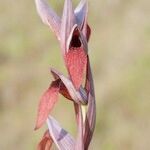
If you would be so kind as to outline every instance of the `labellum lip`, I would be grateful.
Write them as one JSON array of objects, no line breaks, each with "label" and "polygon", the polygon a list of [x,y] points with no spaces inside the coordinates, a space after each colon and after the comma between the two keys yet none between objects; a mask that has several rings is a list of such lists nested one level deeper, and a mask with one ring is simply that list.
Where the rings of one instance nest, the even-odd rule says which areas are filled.
[{"label": "labellum lip", "polygon": [[71,79],[77,91],[79,89],[83,81],[83,77],[84,75],[85,69],[87,62],[87,44],[84,39],[80,30],[77,25],[78,24],[75,24],[72,29],[70,33],[69,37],[67,41],[67,50],[65,56],[65,60],[68,71]]},{"label": "labellum lip", "polygon": [[74,49],[70,49],[68,53],[66,55],[65,59],[68,71],[71,79],[77,91],[79,89],[83,81],[83,77],[87,62],[87,56],[82,48],[76,48]]},{"label": "labellum lip", "polygon": [[58,98],[59,88],[59,83],[57,80],[53,82],[52,83],[48,89],[43,95],[41,98],[39,105],[36,124],[35,130],[40,128],[45,122],[50,112],[53,108]]}]

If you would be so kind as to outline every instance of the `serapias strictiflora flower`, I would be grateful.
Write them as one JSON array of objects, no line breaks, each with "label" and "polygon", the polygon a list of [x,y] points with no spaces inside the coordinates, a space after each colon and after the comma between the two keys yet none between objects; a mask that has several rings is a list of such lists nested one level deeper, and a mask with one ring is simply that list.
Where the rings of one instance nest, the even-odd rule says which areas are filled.
[{"label": "serapias strictiflora flower", "polygon": [[[51,72],[54,78],[54,80],[46,91],[43,95],[40,101],[39,106],[36,125],[35,129],[40,128],[45,122],[47,120],[49,131],[45,133],[41,141],[38,146],[38,149],[43,150],[50,149],[52,141],[53,141],[60,150],[70,150],[74,149],[79,150],[87,150],[88,148],[94,131],[96,114],[95,101],[94,88],[93,81],[88,53],[88,45],[87,45],[91,32],[90,28],[87,23],[87,14],[88,8],[86,0],[81,0],[79,4],[74,11],[71,0],[65,0],[63,14],[61,19],[49,5],[43,0],[35,0],[37,10],[43,22],[50,27],[55,34],[60,43],[61,49],[64,59],[66,67],[70,76],[66,77],[61,73],[55,70],[56,69],[51,69]],[[53,108],[58,99],[59,93],[68,99],[72,101],[74,105],[78,128],[78,133],[76,141],[68,132],[61,128],[59,124],[53,117],[49,116],[49,114]],[[85,78],[85,85],[82,84]],[[85,111],[85,107],[87,107],[87,111]]]},{"label": "serapias strictiflora flower", "polygon": [[82,0],[79,4],[75,10],[73,10],[72,4],[72,0],[67,0],[65,1],[63,13],[61,18],[55,13],[51,7],[47,5],[47,3],[43,0],[35,0],[36,4],[37,10],[42,19],[43,22],[50,27],[57,37],[59,41],[66,65],[68,71],[71,79],[77,90],[79,88],[82,82],[83,78],[84,71],[87,63],[87,39],[89,39],[90,33],[90,29],[88,25],[87,24],[87,4],[86,0]]}]

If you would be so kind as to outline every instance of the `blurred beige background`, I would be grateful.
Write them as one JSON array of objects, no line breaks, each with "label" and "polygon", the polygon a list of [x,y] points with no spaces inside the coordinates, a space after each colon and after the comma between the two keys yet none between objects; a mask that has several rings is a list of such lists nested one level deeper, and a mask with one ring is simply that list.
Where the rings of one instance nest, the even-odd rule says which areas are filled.
[{"label": "blurred beige background", "polygon": [[[92,34],[89,45],[90,51],[90,55],[93,71],[95,84],[97,105],[97,122],[95,131],[90,150],[150,150],[150,0],[89,0],[89,23],[92,29]],[[58,43],[55,37],[48,27],[44,26],[36,12],[35,5],[33,0],[21,0],[17,1],[11,0],[0,0],[0,150],[29,150],[36,149],[36,146],[44,131],[46,126],[37,131],[33,131],[34,127],[39,99],[43,92],[49,85],[52,79],[49,68],[53,67],[66,73],[60,51]],[[59,102],[52,113],[61,123],[68,130],[75,135],[76,131],[73,108],[70,102],[69,105],[61,96]],[[48,0],[60,15],[62,10],[63,0],[56,1]]]}]

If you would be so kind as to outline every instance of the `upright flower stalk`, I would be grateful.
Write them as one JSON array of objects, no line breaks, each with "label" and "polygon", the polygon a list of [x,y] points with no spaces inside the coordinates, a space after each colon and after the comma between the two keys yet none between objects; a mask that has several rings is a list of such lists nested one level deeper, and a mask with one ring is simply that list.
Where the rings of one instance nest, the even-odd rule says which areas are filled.
[{"label": "upright flower stalk", "polygon": [[[68,76],[67,77],[55,69],[51,69],[51,72],[54,79],[50,85],[41,98],[39,104],[36,124],[35,129],[38,129],[46,122],[48,126],[48,130],[44,134],[38,146],[38,150],[49,150],[54,142],[59,150],[88,150],[89,145],[91,141],[95,126],[96,114],[96,110],[94,89],[92,73],[88,53],[88,42],[90,37],[91,31],[90,27],[87,23],[87,17],[88,7],[87,0],[81,0],[77,7],[73,10],[72,1],[70,0],[65,0],[62,17],[61,19],[49,5],[43,0],[35,0],[37,11],[43,22],[45,24],[49,26],[56,36],[60,44],[62,55],[64,59],[65,65],[68,72]],[[63,95],[66,99],[71,100],[73,104],[75,112],[78,131],[76,138],[72,137],[66,130],[62,128],[58,122],[50,115],[51,110],[53,109],[58,99],[59,94]]]}]

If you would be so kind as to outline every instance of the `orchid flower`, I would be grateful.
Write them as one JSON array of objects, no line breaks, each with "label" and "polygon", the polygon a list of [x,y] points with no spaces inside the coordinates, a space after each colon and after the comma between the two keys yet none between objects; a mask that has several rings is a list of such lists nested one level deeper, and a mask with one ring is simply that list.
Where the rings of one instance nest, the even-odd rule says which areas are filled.
[{"label": "orchid flower", "polygon": [[[88,42],[91,34],[91,30],[87,22],[87,18],[88,8],[87,0],[81,0],[77,7],[73,10],[72,1],[70,0],[65,0],[63,12],[62,17],[58,16],[56,12],[43,0],[35,0],[37,11],[43,22],[45,24],[49,26],[56,36],[60,44],[62,55],[64,59],[65,65],[68,72],[68,76],[65,76],[61,73],[55,69],[51,69],[51,72],[54,78],[54,80],[46,91],[41,98],[39,104],[36,124],[35,129],[39,129],[44,123],[47,123],[48,129],[44,134],[38,146],[38,150],[49,150],[54,142],[59,150],[88,150],[88,148],[92,138],[95,126],[96,116],[96,109],[94,87],[92,74],[88,52]],[[50,114],[56,103],[59,97],[59,94],[63,95],[67,99],[73,102],[73,105],[75,110],[76,120],[78,128],[77,138],[72,137],[65,129],[64,130],[61,126]]]}]

